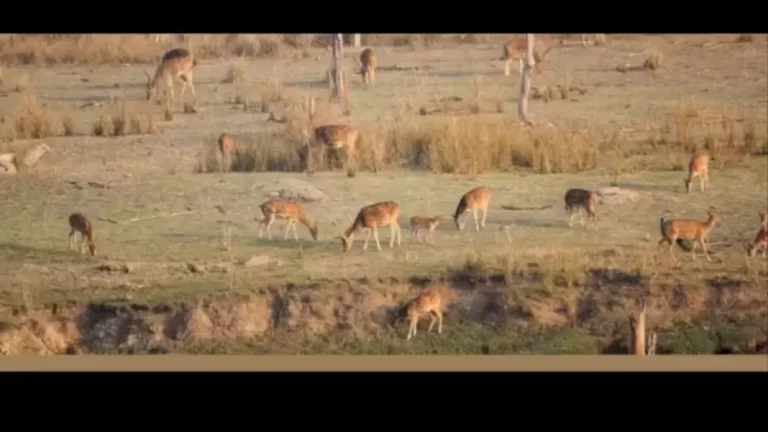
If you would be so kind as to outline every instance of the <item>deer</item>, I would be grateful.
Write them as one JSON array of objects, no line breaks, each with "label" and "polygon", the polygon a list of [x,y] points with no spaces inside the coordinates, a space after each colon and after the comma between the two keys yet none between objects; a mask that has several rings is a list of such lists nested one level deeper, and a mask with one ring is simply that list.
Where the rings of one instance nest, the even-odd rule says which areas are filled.
[{"label": "deer", "polygon": [[184,94],[188,85],[191,90],[194,99],[196,95],[193,82],[193,69],[197,64],[195,57],[189,50],[182,48],[168,50],[163,56],[160,64],[157,68],[153,77],[145,70],[144,72],[147,78],[146,93],[146,98],[149,102],[154,99],[157,93],[157,89],[161,82],[165,85],[168,106],[169,110],[173,105],[174,95],[173,87],[175,79],[181,79],[183,84],[180,97],[183,103]]},{"label": "deer", "polygon": [[85,254],[86,241],[91,255],[95,255],[96,249],[93,232],[93,227],[89,219],[84,214],[75,212],[71,214],[68,219],[70,227],[69,240],[70,246],[70,250],[78,250],[77,246],[76,233],[79,233],[81,237],[81,246],[80,250],[82,254]]},{"label": "deer", "polygon": [[690,249],[693,260],[696,260],[695,248],[698,243],[703,249],[708,261],[711,261],[706,245],[707,239],[712,230],[717,223],[721,222],[721,216],[717,213],[707,211],[709,218],[705,221],[701,221],[689,219],[675,219],[665,220],[663,215],[660,222],[661,234],[662,237],[656,246],[658,247],[668,242],[670,254],[675,262],[677,262],[673,249],[676,243],[682,247],[685,248],[678,240],[685,240],[692,241]]},{"label": "deer", "polygon": [[[459,222],[460,216],[466,212],[471,211],[472,213],[477,231],[485,227],[487,212],[491,196],[491,192],[489,188],[481,186],[467,192],[461,197],[454,213],[453,219],[458,230],[464,230],[464,225]],[[478,210],[482,210],[483,214],[482,219],[478,224]]]},{"label": "deer", "polygon": [[271,240],[271,226],[277,218],[288,219],[284,234],[284,240],[287,240],[289,231],[292,228],[295,240],[298,241],[298,235],[296,229],[297,222],[300,222],[308,228],[313,239],[317,241],[318,235],[318,229],[317,224],[311,224],[306,215],[304,208],[299,202],[288,200],[284,200],[272,199],[259,205],[264,217],[260,222],[259,238],[263,238],[263,231],[266,226],[268,239]]},{"label": "deer", "polygon": [[375,86],[375,70],[377,67],[377,58],[374,52],[371,48],[365,48],[361,53],[360,58],[361,64],[361,68],[359,73],[362,75],[364,84],[366,84],[370,87]]},{"label": "deer", "polygon": [[314,98],[309,98],[309,111],[310,123],[312,126],[312,138],[307,148],[311,153],[313,148],[320,147],[324,150],[331,149],[338,151],[345,147],[347,154],[346,165],[356,158],[356,145],[360,135],[359,131],[356,127],[344,124],[332,124],[314,127],[315,103]]},{"label": "deer", "polygon": [[233,136],[226,133],[222,133],[217,140],[219,152],[221,156],[222,160],[227,162],[227,170],[231,165],[231,158],[238,155],[239,151],[235,138]]},{"label": "deer", "polygon": [[596,206],[599,200],[599,194],[595,191],[588,190],[577,188],[573,188],[566,191],[564,198],[565,204],[565,211],[570,215],[568,226],[572,228],[575,210],[578,209],[578,213],[580,218],[580,223],[583,228],[585,225],[582,210],[585,210],[594,223],[595,229],[597,228]]},{"label": "deer", "polygon": [[430,325],[427,331],[429,333],[433,328],[436,321],[438,324],[438,334],[442,333],[443,311],[444,304],[442,296],[438,290],[434,289],[430,289],[405,304],[395,315],[394,324],[401,320],[407,320],[410,324],[406,340],[410,340],[412,336],[417,335],[417,329],[418,321],[427,315],[431,315],[431,320]]},{"label": "deer", "polygon": [[368,243],[372,235],[373,235],[378,251],[382,251],[378,235],[378,228],[389,226],[391,231],[389,245],[390,249],[394,248],[395,238],[399,247],[401,244],[401,230],[398,221],[400,214],[400,206],[396,202],[390,201],[385,201],[372,204],[361,208],[350,226],[342,235],[336,238],[341,239],[344,252],[348,252],[351,248],[354,236],[357,231],[365,229],[369,232],[363,246],[363,251],[367,250]]},{"label": "deer", "polygon": [[427,217],[417,215],[410,218],[411,234],[421,243],[423,243],[419,233],[423,230],[427,230],[427,244],[434,244],[433,236],[433,232],[437,227],[441,221],[442,217],[441,216]]},{"label": "deer", "polygon": [[[503,46],[503,51],[500,60],[504,61],[504,73],[506,77],[510,76],[510,66],[512,61],[518,60],[519,66],[519,73],[522,74],[523,68],[523,58],[525,55],[527,47],[527,39],[522,37],[517,37],[506,42]],[[538,68],[539,63],[543,62],[546,56],[553,47],[550,47],[543,52],[541,52],[534,47],[533,55],[535,60],[534,69]]]},{"label": "deer", "polygon": [[766,256],[766,252],[768,249],[768,213],[758,212],[761,222],[761,226],[754,239],[747,247],[747,252],[748,256],[753,257],[757,252],[757,251],[762,249],[762,257],[765,258]]},{"label": "deer", "polygon": [[694,155],[689,162],[688,169],[688,175],[684,180],[685,188],[687,193],[691,193],[691,184],[694,177],[699,177],[700,189],[703,193],[709,186],[709,176],[708,171],[709,167],[710,155],[701,153]]}]

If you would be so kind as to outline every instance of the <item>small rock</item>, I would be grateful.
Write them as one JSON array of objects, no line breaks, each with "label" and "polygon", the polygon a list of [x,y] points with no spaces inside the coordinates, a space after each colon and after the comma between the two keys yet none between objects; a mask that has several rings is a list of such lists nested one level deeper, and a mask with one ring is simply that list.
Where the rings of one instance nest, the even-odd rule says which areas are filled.
[{"label": "small rock", "polygon": [[248,267],[252,267],[264,265],[268,264],[271,260],[268,256],[262,255],[258,256],[252,256],[249,260],[244,263],[244,266]]},{"label": "small rock", "polygon": [[187,269],[192,273],[204,273],[204,269],[200,266],[196,264],[192,263],[187,263]]}]

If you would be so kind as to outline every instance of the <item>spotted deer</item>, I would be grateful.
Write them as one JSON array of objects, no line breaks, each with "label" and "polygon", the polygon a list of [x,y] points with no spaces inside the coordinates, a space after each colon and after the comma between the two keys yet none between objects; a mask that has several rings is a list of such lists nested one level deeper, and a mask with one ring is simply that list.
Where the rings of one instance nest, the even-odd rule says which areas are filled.
[{"label": "spotted deer", "polygon": [[167,96],[167,105],[169,109],[173,107],[173,101],[175,97],[173,88],[175,79],[182,79],[182,87],[180,97],[183,103],[184,94],[188,85],[191,89],[193,100],[196,96],[193,81],[193,69],[197,64],[195,57],[189,50],[182,48],[176,48],[166,52],[163,57],[153,76],[144,71],[147,78],[146,93],[146,98],[149,102],[154,99],[157,93],[158,86],[162,83]]},{"label": "spotted deer", "polygon": [[401,320],[407,320],[409,323],[409,330],[406,339],[409,340],[417,334],[417,329],[418,321],[428,315],[432,318],[427,332],[430,333],[436,321],[438,324],[438,334],[442,333],[443,311],[444,304],[441,293],[435,289],[430,289],[408,302],[396,313],[394,323],[396,323]]},{"label": "spotted deer", "polygon": [[596,209],[599,199],[599,194],[595,191],[576,188],[573,188],[566,191],[564,198],[566,212],[570,215],[568,226],[572,227],[576,209],[578,211],[581,227],[585,226],[582,210],[587,212],[588,218],[592,219],[596,229],[597,225]]},{"label": "spotted deer", "polygon": [[[527,39],[524,37],[517,37],[510,40],[503,45],[503,51],[500,60],[504,61],[504,72],[505,76],[510,76],[510,68],[512,61],[518,60],[519,66],[519,73],[522,74],[524,62],[524,57],[526,53],[527,45]],[[534,70],[539,68],[539,63],[543,62],[546,56],[552,48],[551,47],[542,52],[534,46],[533,54],[535,63],[534,66]]]},{"label": "spotted deer", "polygon": [[93,232],[93,227],[89,219],[83,213],[72,213],[68,219],[70,227],[69,240],[70,246],[70,250],[77,250],[77,244],[76,233],[79,233],[81,238],[81,246],[80,250],[82,254],[85,254],[85,247],[87,243],[91,255],[95,255],[96,249]]},{"label": "spotted deer", "polygon": [[310,123],[312,126],[312,138],[308,146],[311,154],[315,150],[322,149],[323,152],[332,149],[339,151],[344,148],[347,154],[346,163],[347,166],[356,159],[356,146],[360,135],[359,131],[356,127],[344,124],[333,124],[318,126],[314,126],[315,102],[314,98],[309,98],[309,107]]},{"label": "spotted deer", "polygon": [[382,251],[379,240],[378,233],[378,228],[389,226],[391,234],[389,247],[393,250],[395,238],[399,247],[401,243],[401,230],[398,221],[400,214],[400,205],[391,201],[385,201],[369,205],[364,207],[360,210],[350,226],[339,238],[342,242],[343,251],[348,252],[351,248],[354,236],[357,231],[365,229],[369,232],[363,246],[363,251],[367,250],[368,243],[372,235],[373,235],[378,251]]},{"label": "spotted deer", "polygon": [[[491,197],[491,192],[489,188],[482,186],[471,190],[461,197],[455,211],[453,218],[456,226],[459,230],[463,230],[465,224],[460,224],[459,218],[463,213],[471,211],[472,213],[477,231],[485,227],[487,211]],[[482,220],[478,223],[478,213],[479,209],[483,211]]]},{"label": "spotted deer", "polygon": [[318,235],[318,229],[317,224],[311,224],[302,205],[298,202],[289,200],[280,200],[275,199],[264,202],[259,206],[264,216],[260,223],[259,238],[263,238],[263,231],[266,226],[268,239],[271,240],[271,227],[277,218],[288,220],[284,234],[284,240],[288,239],[289,230],[292,229],[295,241],[299,241],[296,229],[297,222],[300,222],[308,228],[313,239],[317,241]]},{"label": "spotted deer", "polygon": [[433,236],[433,232],[440,223],[442,218],[439,216],[430,217],[416,216],[410,217],[411,234],[421,243],[423,243],[419,233],[423,230],[427,230],[427,244],[434,244]]},{"label": "spotted deer", "polygon": [[669,246],[669,252],[675,262],[677,262],[673,250],[674,246],[679,239],[692,240],[691,252],[693,260],[696,260],[695,248],[698,243],[703,249],[708,261],[711,261],[706,245],[707,239],[715,225],[721,221],[721,217],[719,214],[707,211],[709,218],[705,221],[701,221],[688,219],[670,219],[661,221],[661,233],[662,237],[658,243],[657,247],[667,243]]},{"label": "spotted deer", "polygon": [[768,213],[759,212],[759,216],[761,221],[761,226],[754,239],[748,246],[747,249],[748,256],[752,257],[756,254],[758,250],[762,250],[762,257],[765,258],[766,256],[766,252],[768,249]]},{"label": "spotted deer", "polygon": [[228,170],[231,165],[232,158],[237,156],[239,151],[235,138],[233,136],[226,133],[222,133],[219,137],[217,141],[219,153],[223,162]]},{"label": "spotted deer", "polygon": [[699,177],[700,190],[703,192],[709,187],[709,175],[708,173],[710,157],[708,154],[696,154],[690,159],[688,167],[688,175],[684,180],[685,188],[687,193],[691,193],[691,185],[692,181],[695,177]]},{"label": "spotted deer", "polygon": [[361,53],[360,57],[361,65],[360,74],[362,75],[364,83],[371,87],[375,86],[375,71],[377,67],[377,58],[375,52],[370,48],[365,48]]}]

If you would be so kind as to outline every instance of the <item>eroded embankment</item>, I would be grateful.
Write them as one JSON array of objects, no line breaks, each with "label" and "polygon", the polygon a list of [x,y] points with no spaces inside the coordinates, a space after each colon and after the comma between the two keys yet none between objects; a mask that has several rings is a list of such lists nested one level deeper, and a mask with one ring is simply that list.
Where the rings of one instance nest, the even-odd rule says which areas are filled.
[{"label": "eroded embankment", "polygon": [[[266,288],[246,295],[229,295],[182,305],[96,304],[40,307],[34,310],[16,309],[12,320],[0,330],[0,354],[163,353],[179,350],[178,346],[205,341],[228,341],[251,340],[289,333],[301,333],[304,340],[316,339],[314,353],[324,352],[317,340],[338,333],[348,334],[369,344],[403,338],[405,328],[392,328],[393,313],[405,301],[427,287],[439,288],[448,302],[444,325],[449,331],[431,339],[429,352],[473,352],[474,348],[462,349],[455,337],[478,338],[469,330],[459,336],[452,334],[462,327],[476,329],[496,328],[497,337],[511,336],[518,329],[527,329],[526,336],[554,329],[579,329],[580,334],[590,333],[600,345],[580,352],[621,352],[621,341],[626,337],[626,316],[636,309],[638,298],[645,295],[650,328],[659,332],[717,317],[727,320],[766,320],[766,289],[750,281],[714,279],[703,285],[685,286],[673,280],[648,290],[642,277],[615,271],[591,271],[583,286],[568,288],[563,280],[548,288],[540,287],[538,276],[530,274],[502,275],[491,277],[464,275],[446,281],[418,280],[341,281]],[[768,330],[747,335],[749,346],[761,346]],[[502,343],[497,349],[509,353],[517,351]],[[536,341],[532,342],[525,352],[536,352]],[[427,319],[419,338],[426,332]],[[298,347],[293,352],[309,352]],[[662,352],[676,351],[668,346]],[[443,343],[452,345],[442,350]],[[481,351],[489,351],[486,343]]]}]

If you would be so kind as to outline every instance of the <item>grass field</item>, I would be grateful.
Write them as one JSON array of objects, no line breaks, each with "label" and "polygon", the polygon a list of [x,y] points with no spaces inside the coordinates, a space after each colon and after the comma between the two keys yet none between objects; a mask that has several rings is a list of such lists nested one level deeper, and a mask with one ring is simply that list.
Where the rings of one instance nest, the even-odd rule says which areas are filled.
[{"label": "grass field", "polygon": [[[248,51],[238,59],[208,49],[195,69],[196,113],[184,113],[178,103],[171,121],[164,120],[162,108],[144,101],[145,75],[155,64],[134,64],[161,56],[164,44],[155,56],[119,51],[97,59],[60,57],[45,51],[41,65],[23,65],[6,51],[0,90],[0,152],[23,152],[42,141],[52,149],[36,166],[2,180],[0,243],[0,352],[65,352],[438,353],[621,353],[628,315],[646,297],[650,326],[659,332],[662,352],[704,353],[727,347],[749,352],[768,337],[768,267],[760,256],[749,259],[743,250],[759,229],[758,212],[768,209],[768,40],[759,34],[750,42],[734,42],[738,35],[609,35],[607,45],[588,46],[541,36],[540,43],[553,47],[532,80],[536,95],[529,108],[539,127],[522,127],[515,122],[520,75],[504,76],[497,37],[480,35],[470,42],[443,45],[396,41],[374,46],[380,62],[376,88],[366,89],[354,71],[356,52],[347,51],[352,116],[342,117],[337,105],[327,103],[327,49],[306,44],[297,48],[282,41],[274,55]],[[323,120],[357,125],[362,132],[357,169],[320,170],[308,177],[295,150],[303,120],[294,107],[306,96],[318,97]],[[300,240],[282,240],[284,223],[274,224],[271,240],[258,238],[261,203],[267,199],[264,188],[284,179],[305,180],[325,193],[329,199],[303,204],[321,232],[316,242],[298,225]],[[402,246],[389,250],[389,229],[379,230],[383,251],[362,251],[362,232],[349,253],[343,253],[338,238],[361,206],[389,199],[401,204]],[[677,264],[657,248],[661,212],[702,220],[712,207],[724,218],[710,236],[712,261],[676,249]],[[445,284],[450,302],[442,335],[427,334],[425,326],[412,341],[404,341],[405,328],[389,326],[392,308],[430,284]],[[623,200],[606,197],[598,210],[598,227],[568,227],[562,197],[569,187],[602,188],[615,185],[631,194]],[[486,229],[476,232],[470,215],[463,232],[450,219],[461,194],[481,184],[493,190]],[[72,211],[84,211],[96,224],[96,257],[69,252],[67,217]],[[710,191],[684,193],[686,163],[694,149],[713,154]],[[219,133],[232,133],[245,150],[231,173],[221,173],[211,156]],[[443,215],[433,247],[411,239],[407,219],[415,215]],[[270,112],[288,116],[287,124],[266,121]],[[538,208],[542,210],[504,210],[501,205]],[[233,227],[228,245],[222,232],[225,226]],[[253,256],[268,263],[245,265]],[[658,67],[642,68],[648,58]]]}]

